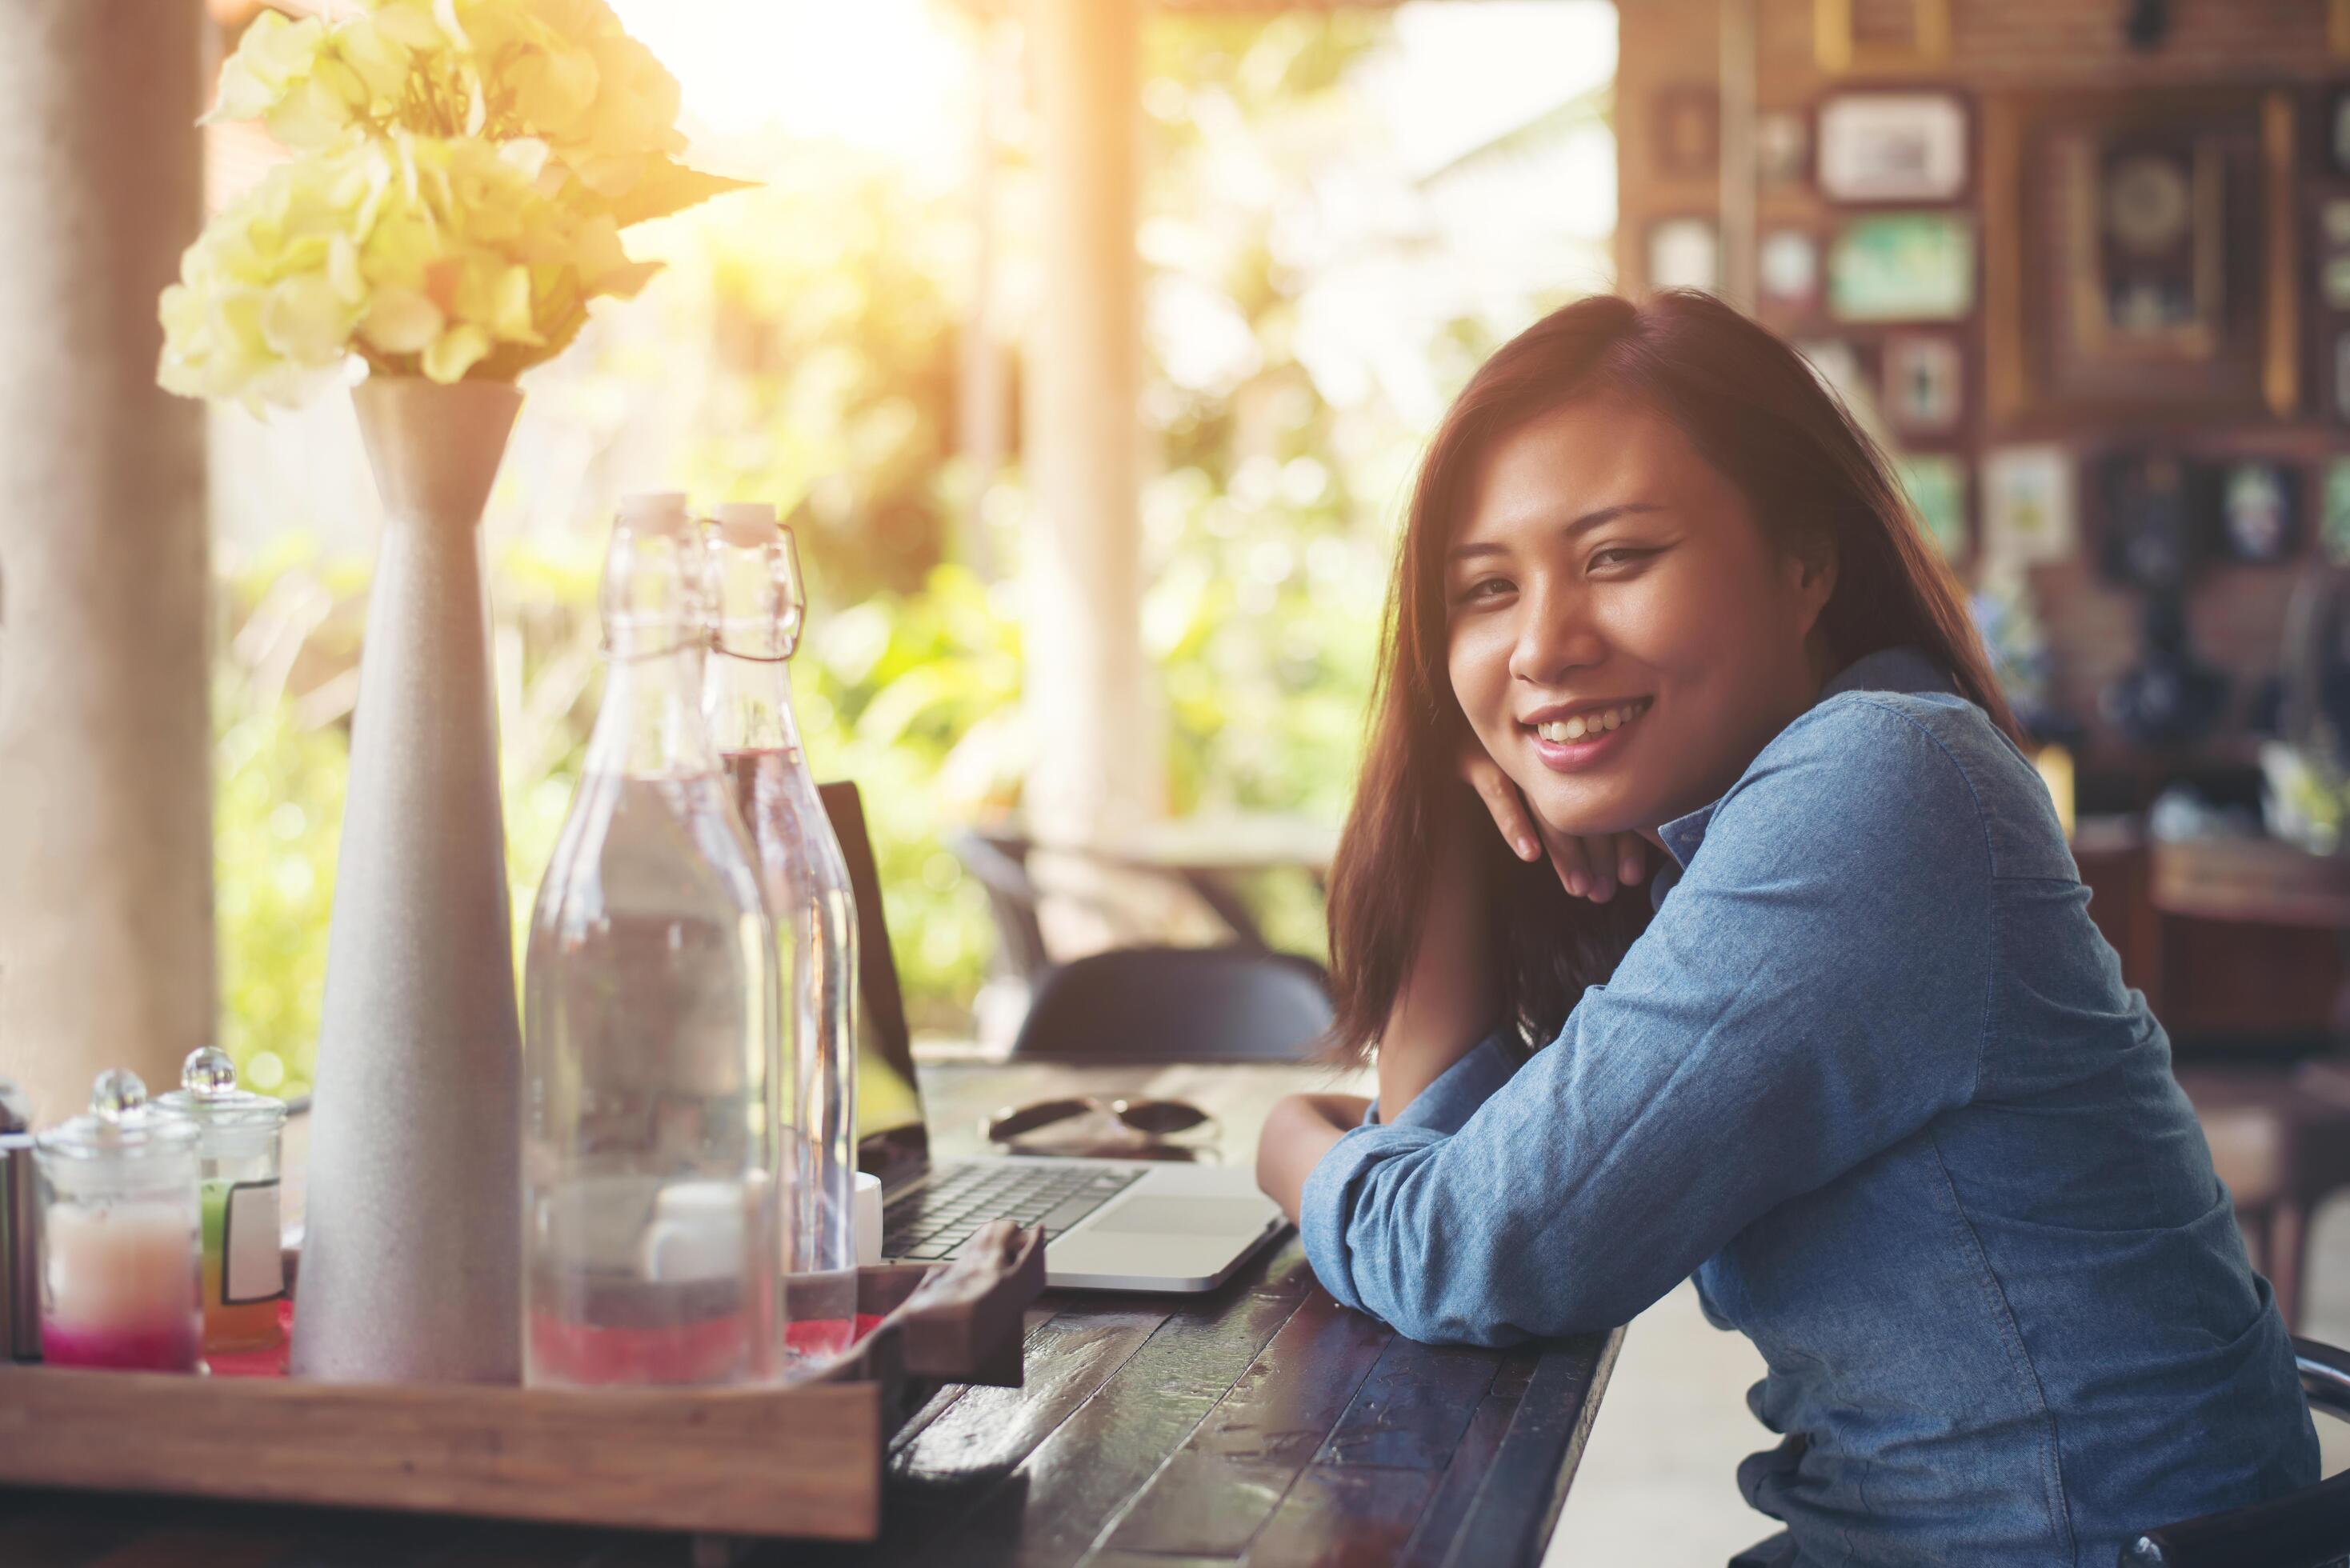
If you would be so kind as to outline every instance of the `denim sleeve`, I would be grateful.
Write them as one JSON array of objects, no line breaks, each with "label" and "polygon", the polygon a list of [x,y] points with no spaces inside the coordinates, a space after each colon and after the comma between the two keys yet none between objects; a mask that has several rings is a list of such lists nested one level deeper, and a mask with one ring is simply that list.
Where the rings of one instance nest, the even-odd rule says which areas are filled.
[{"label": "denim sleeve", "polygon": [[[1307,1255],[1326,1289],[1417,1339],[1492,1345],[1614,1325],[1638,1314],[1764,1211],[1842,1174],[1974,1095],[1989,1016],[1992,892],[1985,826],[1969,784],[1939,742],[1904,713],[1848,698],[1815,710],[1777,737],[1717,808],[1679,882],[1607,985],[1589,988],[1555,1041],[1508,1075],[1478,1048],[1396,1123],[1348,1131],[1307,1178],[1299,1219]],[[1461,1097],[1438,1093],[1461,1074]]]}]

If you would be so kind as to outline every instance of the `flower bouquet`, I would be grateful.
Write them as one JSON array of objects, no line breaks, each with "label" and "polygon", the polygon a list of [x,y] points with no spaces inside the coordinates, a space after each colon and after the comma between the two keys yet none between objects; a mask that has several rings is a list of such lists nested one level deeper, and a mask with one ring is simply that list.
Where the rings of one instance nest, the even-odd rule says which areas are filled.
[{"label": "flower bouquet", "polygon": [[380,373],[510,382],[575,339],[593,298],[632,296],[658,267],[629,259],[619,236],[626,226],[684,208],[742,183],[682,166],[678,84],[600,0],[367,0],[366,9],[336,21],[262,12],[224,67],[212,121],[259,121],[295,154],[214,218],[183,257],[180,282],[163,291],[161,385],[182,395],[293,406],[343,372],[355,355]]}]

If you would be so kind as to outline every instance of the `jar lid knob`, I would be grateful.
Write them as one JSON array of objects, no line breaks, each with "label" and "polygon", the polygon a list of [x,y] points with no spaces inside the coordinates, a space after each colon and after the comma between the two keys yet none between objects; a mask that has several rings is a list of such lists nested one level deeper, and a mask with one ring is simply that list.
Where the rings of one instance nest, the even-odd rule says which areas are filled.
[{"label": "jar lid knob", "polygon": [[110,1127],[118,1127],[126,1117],[134,1116],[147,1104],[148,1095],[143,1082],[135,1073],[121,1069],[110,1069],[99,1075],[95,1081],[90,1100],[90,1113]]},{"label": "jar lid knob", "polygon": [[182,1087],[199,1099],[210,1099],[234,1094],[237,1087],[236,1071],[229,1055],[217,1046],[207,1045],[189,1054],[183,1064]]}]

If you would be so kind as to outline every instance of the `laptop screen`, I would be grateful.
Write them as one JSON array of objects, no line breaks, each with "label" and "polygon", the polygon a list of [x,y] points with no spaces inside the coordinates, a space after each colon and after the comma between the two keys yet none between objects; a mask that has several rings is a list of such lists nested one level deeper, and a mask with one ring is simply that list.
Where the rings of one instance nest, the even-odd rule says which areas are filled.
[{"label": "laptop screen", "polygon": [[820,796],[846,859],[857,910],[859,972],[857,1109],[859,1169],[879,1176],[887,1192],[929,1168],[927,1132],[910,1048],[910,1037],[883,911],[876,862],[856,784],[845,781],[819,785]]}]

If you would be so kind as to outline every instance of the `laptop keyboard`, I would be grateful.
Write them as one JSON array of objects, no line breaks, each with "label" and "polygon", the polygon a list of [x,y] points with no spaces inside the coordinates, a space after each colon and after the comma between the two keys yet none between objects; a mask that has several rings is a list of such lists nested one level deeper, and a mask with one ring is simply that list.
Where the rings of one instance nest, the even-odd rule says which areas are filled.
[{"label": "laptop keyboard", "polygon": [[948,1258],[983,1225],[996,1219],[1010,1218],[1024,1228],[1042,1226],[1049,1236],[1067,1230],[1146,1174],[1084,1166],[1068,1168],[984,1162],[941,1164],[924,1187],[889,1205],[884,1213],[884,1258],[924,1261]]}]

